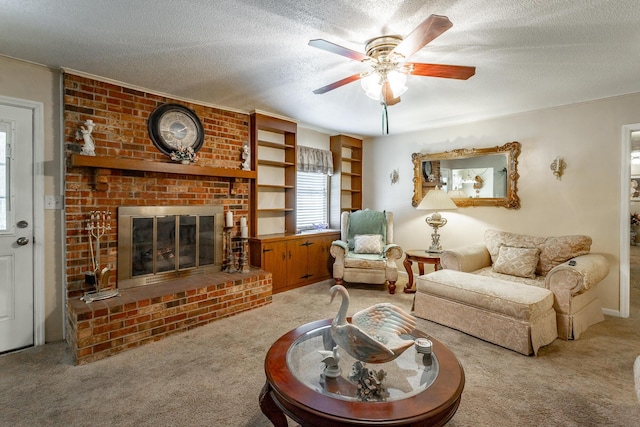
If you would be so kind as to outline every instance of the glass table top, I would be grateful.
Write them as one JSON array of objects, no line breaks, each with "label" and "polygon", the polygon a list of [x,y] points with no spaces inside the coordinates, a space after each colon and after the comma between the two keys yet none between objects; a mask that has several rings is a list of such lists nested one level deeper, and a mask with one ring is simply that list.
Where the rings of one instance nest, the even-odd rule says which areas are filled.
[{"label": "glass table top", "polygon": [[[356,360],[338,346],[340,361],[341,375],[336,378],[329,378],[322,374],[326,364],[322,361],[325,356],[319,351],[331,351],[335,345],[331,335],[330,326],[325,326],[307,332],[294,341],[287,352],[286,362],[289,370],[297,379],[308,387],[318,392],[333,398],[351,401],[360,401],[357,397],[357,381],[348,380]],[[416,351],[415,346],[412,346],[391,362],[371,364],[364,364],[369,370],[384,371],[386,376],[383,382],[389,394],[386,398],[377,400],[390,401],[404,399],[415,395],[425,390],[436,380],[440,368],[435,354],[423,354]],[[407,335],[402,338],[414,339],[414,337]]]}]

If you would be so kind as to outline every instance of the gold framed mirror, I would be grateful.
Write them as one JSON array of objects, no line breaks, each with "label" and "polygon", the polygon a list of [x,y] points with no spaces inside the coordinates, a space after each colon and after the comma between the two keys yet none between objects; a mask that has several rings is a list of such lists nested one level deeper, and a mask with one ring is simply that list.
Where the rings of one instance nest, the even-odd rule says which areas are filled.
[{"label": "gold framed mirror", "polygon": [[501,146],[486,148],[459,149],[440,153],[413,153],[412,158],[414,169],[414,194],[412,200],[412,206],[417,206],[428,191],[436,186],[445,190],[458,207],[479,206],[494,206],[515,209],[520,209],[520,200],[517,193],[518,172],[517,167],[521,144],[514,141]]}]

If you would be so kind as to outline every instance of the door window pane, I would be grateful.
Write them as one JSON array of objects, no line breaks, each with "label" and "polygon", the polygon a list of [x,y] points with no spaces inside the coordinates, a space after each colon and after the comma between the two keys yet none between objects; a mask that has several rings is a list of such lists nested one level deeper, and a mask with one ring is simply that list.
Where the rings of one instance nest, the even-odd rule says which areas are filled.
[{"label": "door window pane", "polygon": [[8,175],[9,171],[7,155],[7,132],[0,129],[0,231],[7,231],[7,226],[8,206],[7,199],[9,195],[9,177]]}]

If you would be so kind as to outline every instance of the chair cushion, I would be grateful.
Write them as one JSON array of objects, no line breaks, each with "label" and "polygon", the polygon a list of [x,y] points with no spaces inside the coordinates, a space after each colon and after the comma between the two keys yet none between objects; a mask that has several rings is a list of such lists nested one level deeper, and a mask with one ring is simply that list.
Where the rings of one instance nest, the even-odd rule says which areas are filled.
[{"label": "chair cushion", "polygon": [[355,245],[354,246],[354,252],[357,254],[381,254],[383,247],[382,240],[382,236],[378,234],[367,234],[363,235],[355,235],[354,238]]},{"label": "chair cushion", "polygon": [[382,242],[383,246],[386,245],[386,217],[385,212],[369,210],[359,210],[351,213],[348,218],[347,237],[347,242],[350,250],[355,249],[355,236],[359,234],[378,234],[382,236]]},{"label": "chair cushion", "polygon": [[356,254],[350,251],[346,255],[344,260],[344,264],[345,268],[350,268],[373,269],[384,270],[386,267],[386,262],[381,254]]},{"label": "chair cushion", "polygon": [[522,248],[503,245],[499,248],[499,253],[496,261],[493,265],[493,270],[498,273],[521,277],[534,278],[536,267],[538,263],[540,250],[537,248]]}]

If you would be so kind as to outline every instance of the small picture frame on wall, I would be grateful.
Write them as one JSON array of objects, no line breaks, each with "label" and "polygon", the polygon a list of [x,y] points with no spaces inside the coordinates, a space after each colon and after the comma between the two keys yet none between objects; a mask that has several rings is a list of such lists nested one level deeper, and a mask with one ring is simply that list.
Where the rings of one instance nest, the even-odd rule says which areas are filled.
[{"label": "small picture frame on wall", "polygon": [[633,201],[640,201],[640,175],[633,175],[635,176],[631,176],[630,187],[630,199]]}]

